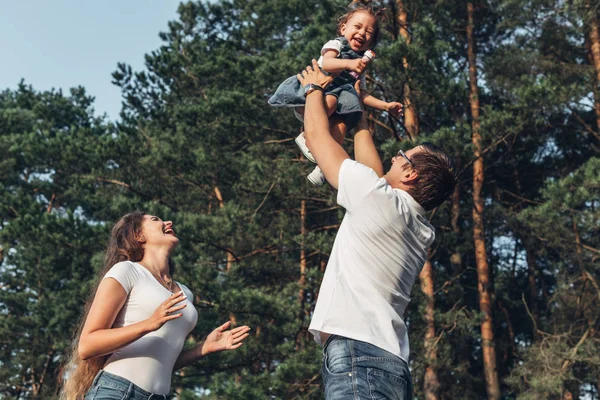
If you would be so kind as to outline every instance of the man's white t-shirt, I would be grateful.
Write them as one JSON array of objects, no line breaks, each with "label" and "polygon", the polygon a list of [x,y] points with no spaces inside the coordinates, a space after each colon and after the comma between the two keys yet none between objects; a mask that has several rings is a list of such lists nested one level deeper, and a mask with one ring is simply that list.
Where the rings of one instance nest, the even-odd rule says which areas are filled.
[{"label": "man's white t-shirt", "polygon": [[[198,314],[192,303],[193,293],[184,285],[177,282],[187,298],[187,306],[178,312],[183,313],[181,317],[168,321],[159,329],[146,335],[114,352],[107,361],[103,370],[127,379],[148,392],[159,394],[169,394],[174,365],[183,347],[186,337],[196,325]],[[151,272],[138,263],[127,261],[116,263],[107,273],[103,279],[113,278],[119,282],[128,295],[125,303],[113,323],[113,328],[124,327],[144,320],[152,316],[157,307],[172,294],[158,282]]]},{"label": "man's white t-shirt", "polygon": [[407,329],[402,317],[410,299],[411,289],[425,262],[428,250],[434,239],[434,229],[427,220],[424,209],[405,191],[392,188],[384,178],[379,178],[372,169],[349,158],[340,166],[337,202],[347,210],[336,236],[309,329],[318,343],[322,344],[320,333],[334,334],[369,343],[394,354],[408,362],[409,346]]}]

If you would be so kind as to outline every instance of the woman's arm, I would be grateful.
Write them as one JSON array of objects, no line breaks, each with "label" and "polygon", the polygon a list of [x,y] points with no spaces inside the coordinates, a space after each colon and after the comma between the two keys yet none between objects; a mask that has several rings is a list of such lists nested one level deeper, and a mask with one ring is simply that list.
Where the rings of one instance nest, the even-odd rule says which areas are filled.
[{"label": "woman's arm", "polygon": [[159,306],[149,319],[121,328],[111,328],[116,317],[126,301],[127,293],[115,278],[107,278],[100,283],[84,325],[79,341],[78,351],[81,358],[86,359],[109,354],[135,341],[150,332],[157,330],[167,321],[181,317],[181,313],[173,313],[185,307],[185,303],[181,305],[175,305],[185,299],[182,291],[172,296]]},{"label": "woman's arm", "polygon": [[182,368],[211,353],[236,349],[243,345],[242,341],[249,336],[250,327],[243,326],[229,330],[226,330],[232,322],[228,321],[211,332],[204,341],[191,348],[181,353],[175,363],[174,370]]}]

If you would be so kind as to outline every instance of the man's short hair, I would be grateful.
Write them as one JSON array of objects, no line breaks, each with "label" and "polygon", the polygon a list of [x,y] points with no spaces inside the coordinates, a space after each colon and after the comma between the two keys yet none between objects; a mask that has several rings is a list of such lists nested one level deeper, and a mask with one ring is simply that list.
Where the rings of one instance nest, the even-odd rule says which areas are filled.
[{"label": "man's short hair", "polygon": [[430,143],[424,143],[420,145],[423,150],[411,156],[413,167],[418,172],[418,178],[416,182],[409,192],[414,199],[427,211],[439,206],[444,201],[452,195],[458,179],[458,172],[452,159],[439,147]]}]

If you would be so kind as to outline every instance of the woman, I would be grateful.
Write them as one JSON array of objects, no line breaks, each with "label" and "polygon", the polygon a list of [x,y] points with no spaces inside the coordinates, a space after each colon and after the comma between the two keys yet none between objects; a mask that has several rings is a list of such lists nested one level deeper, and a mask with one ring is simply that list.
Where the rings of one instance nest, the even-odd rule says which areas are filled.
[{"label": "woman", "polygon": [[169,398],[172,371],[183,367],[210,353],[240,348],[250,329],[248,325],[228,330],[230,321],[212,331],[203,342],[185,352],[181,352],[186,337],[197,323],[197,312],[192,304],[193,295],[186,286],[173,280],[169,255],[179,241],[174,232],[172,222],[139,212],[124,215],[113,228],[100,281],[87,303],[66,371],[67,379],[61,395],[62,399],[125,399],[140,400]]}]

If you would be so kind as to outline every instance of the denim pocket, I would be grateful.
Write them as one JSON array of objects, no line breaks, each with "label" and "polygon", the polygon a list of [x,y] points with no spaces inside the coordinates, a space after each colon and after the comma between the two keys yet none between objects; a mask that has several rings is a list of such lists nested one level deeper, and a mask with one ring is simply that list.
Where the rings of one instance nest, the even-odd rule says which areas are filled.
[{"label": "denim pocket", "polygon": [[372,368],[367,368],[367,380],[369,385],[370,397],[371,400],[391,399],[394,400],[412,400],[412,394],[410,390],[410,385],[408,385],[406,379],[383,370]]},{"label": "denim pocket", "polygon": [[324,353],[324,360],[323,364],[325,369],[327,373],[333,376],[351,376],[352,368],[352,359],[350,355],[345,351],[340,351],[342,346],[336,346],[332,349],[331,343],[329,347]]}]

